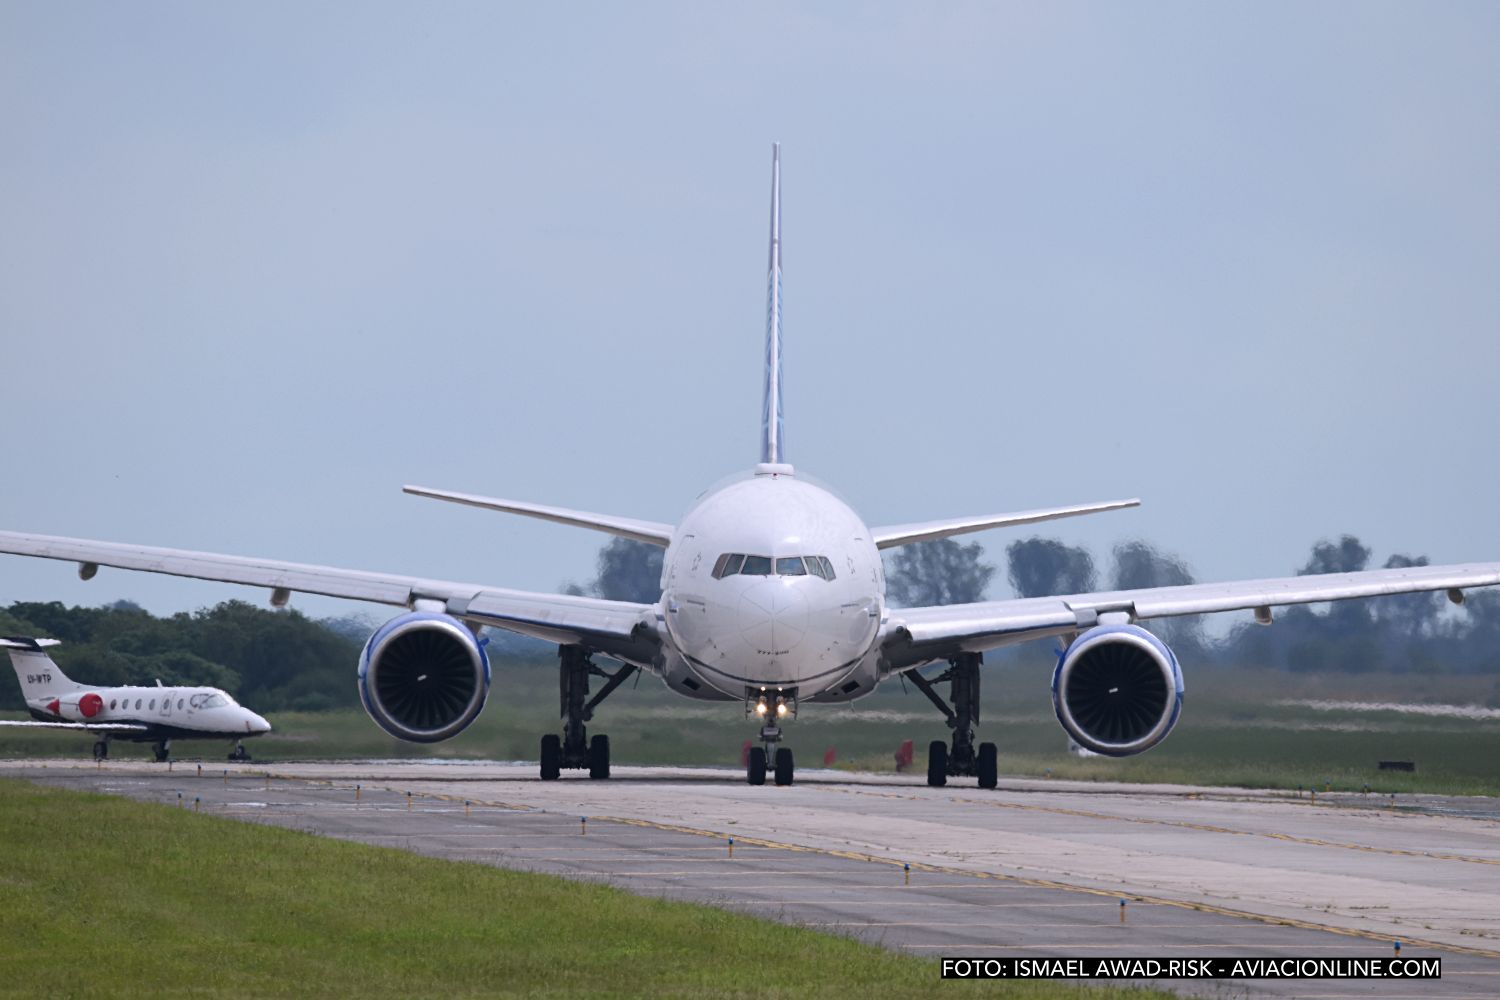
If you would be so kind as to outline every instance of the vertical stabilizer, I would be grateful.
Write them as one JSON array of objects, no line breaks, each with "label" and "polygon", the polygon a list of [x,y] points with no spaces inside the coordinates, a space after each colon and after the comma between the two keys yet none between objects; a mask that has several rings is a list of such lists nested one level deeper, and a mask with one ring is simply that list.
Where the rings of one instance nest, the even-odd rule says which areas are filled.
[{"label": "vertical stabilizer", "polygon": [[16,637],[0,638],[0,649],[6,649],[20,682],[24,698],[29,700],[64,695],[81,689],[81,686],[70,680],[56,665],[44,650],[46,646],[58,645],[57,640]]},{"label": "vertical stabilizer", "polygon": [[773,143],[773,158],[767,303],[767,325],[761,463],[778,464],[786,462],[783,439],[781,304],[781,225],[779,167],[779,143]]}]

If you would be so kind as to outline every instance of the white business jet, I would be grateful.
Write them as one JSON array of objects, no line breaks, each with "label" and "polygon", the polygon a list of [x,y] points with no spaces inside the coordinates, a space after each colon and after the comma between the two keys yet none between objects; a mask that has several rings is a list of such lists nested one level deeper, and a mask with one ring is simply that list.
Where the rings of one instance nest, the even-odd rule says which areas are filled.
[{"label": "white business jet", "polygon": [[262,716],[240,705],[224,691],[209,687],[161,686],[91,686],[70,680],[44,650],[59,644],[58,640],[21,637],[0,637],[0,648],[7,649],[33,722],[0,720],[0,726],[86,731],[96,736],[94,758],[107,759],[110,739],[152,743],[157,762],[168,761],[172,742],[179,739],[226,739],[235,741],[235,750],[228,756],[230,761],[250,761],[242,740],[269,732],[272,727]]},{"label": "white business jet", "polygon": [[[417,742],[445,741],[471,725],[485,704],[492,672],[478,631],[488,625],[559,643],[562,732],[541,738],[540,777],[554,780],[564,768],[586,769],[596,779],[610,774],[608,737],[585,734],[595,708],[634,671],[649,671],[686,698],[742,702],[757,721],[760,744],[748,754],[748,782],[793,783],[793,754],[782,742],[783,726],[806,704],[855,700],[896,674],[911,680],[945,715],[952,739],[931,744],[927,780],[935,786],[958,774],[994,788],[998,769],[994,743],[975,743],[982,653],[999,647],[1056,636],[1066,644],[1050,682],[1057,719],[1076,743],[1096,753],[1121,757],[1149,749],[1168,735],[1182,710],[1183,675],[1172,650],[1138,623],[1156,618],[1247,609],[1268,625],[1275,606],[1440,590],[1461,603],[1464,589],[1500,583],[1500,563],[1436,566],[901,609],[887,607],[880,552],[887,548],[988,529],[1030,524],[1138,505],[1133,499],[869,528],[848,505],[789,465],[783,439],[779,146],[773,151],[766,349],[760,462],[742,478],[703,494],[677,525],[410,486],[408,493],[595,530],[665,548],[661,599],[653,605],[500,588],[252,558],[0,531],[0,552],[75,562],[85,580],[105,566],[267,587],[276,607],[297,591],[386,604],[406,609],[372,634],[358,663],[358,689],[370,718],[394,737]],[[594,663],[596,654],[622,664],[611,674]],[[590,679],[605,680],[591,698]],[[934,685],[948,682],[947,700]],[[939,664],[935,677],[918,671]]]}]

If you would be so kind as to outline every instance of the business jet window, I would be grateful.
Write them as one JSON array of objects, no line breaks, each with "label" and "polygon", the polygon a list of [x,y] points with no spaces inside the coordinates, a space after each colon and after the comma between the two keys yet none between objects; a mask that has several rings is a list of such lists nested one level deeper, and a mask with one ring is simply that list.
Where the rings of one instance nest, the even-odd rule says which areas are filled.
[{"label": "business jet window", "polygon": [[135,709],[140,710],[142,706],[142,699],[137,698],[135,702]]},{"label": "business jet window", "polygon": [[183,710],[184,704],[184,699],[179,699],[177,704],[177,708],[179,711]]},{"label": "business jet window", "polygon": [[117,699],[111,699],[110,706],[111,710],[116,709],[117,705]]}]

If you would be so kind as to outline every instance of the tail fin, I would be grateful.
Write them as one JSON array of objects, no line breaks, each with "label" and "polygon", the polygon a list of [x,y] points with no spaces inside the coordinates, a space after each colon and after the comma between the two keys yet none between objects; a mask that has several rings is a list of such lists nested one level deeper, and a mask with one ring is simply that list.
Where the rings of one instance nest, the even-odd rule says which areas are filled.
[{"label": "tail fin", "polygon": [[765,385],[764,389],[761,463],[780,464],[786,462],[783,439],[781,321],[781,227],[779,165],[779,143],[773,143],[773,158],[768,286]]},{"label": "tail fin", "polygon": [[83,687],[70,680],[44,651],[45,647],[58,645],[60,640],[19,637],[2,637],[0,641],[0,647],[7,650],[21,685],[23,697],[29,700],[60,696],[79,690]]}]

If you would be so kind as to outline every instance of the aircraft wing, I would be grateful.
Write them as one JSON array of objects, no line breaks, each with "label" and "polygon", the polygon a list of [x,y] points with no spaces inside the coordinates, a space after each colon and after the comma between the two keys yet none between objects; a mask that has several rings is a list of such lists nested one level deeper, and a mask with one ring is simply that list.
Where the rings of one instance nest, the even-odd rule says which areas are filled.
[{"label": "aircraft wing", "polygon": [[273,590],[272,603],[284,601],[291,593],[308,593],[410,608],[439,605],[455,617],[561,643],[579,643],[606,654],[640,664],[648,664],[658,644],[655,606],[584,597],[498,589],[477,585],[201,552],[13,532],[0,532],[0,552],[79,563],[79,574],[88,580],[102,566],[269,588]]},{"label": "aircraft wing", "polygon": [[1001,527],[1015,526],[1139,506],[1140,499],[1124,500],[1083,504],[999,514],[981,515],[915,523],[876,527],[871,529],[872,539],[879,550],[911,543],[935,540],[961,534]]},{"label": "aircraft wing", "polygon": [[133,723],[79,723],[32,721],[18,721],[0,720],[0,726],[71,730],[82,730],[92,732],[144,732],[149,729],[148,725]]},{"label": "aircraft wing", "polygon": [[1500,563],[1477,563],[1445,566],[1429,566],[1146,589],[956,605],[889,610],[881,638],[887,671],[896,671],[965,652],[980,652],[1033,639],[1080,631],[1096,625],[1103,614],[1123,614],[1132,622],[1156,618],[1255,609],[1258,619],[1269,621],[1273,607],[1429,591],[1447,591],[1450,599],[1461,604],[1464,589],[1500,584]]}]

